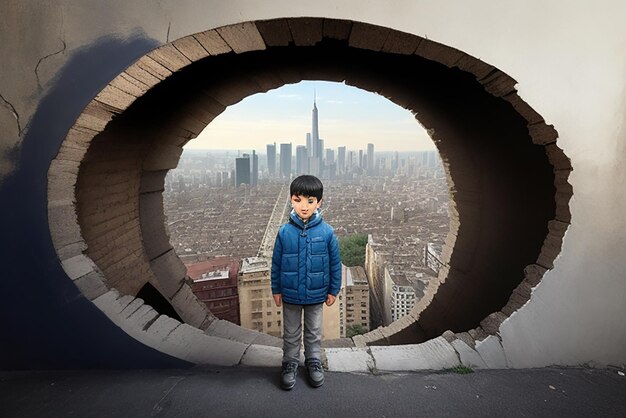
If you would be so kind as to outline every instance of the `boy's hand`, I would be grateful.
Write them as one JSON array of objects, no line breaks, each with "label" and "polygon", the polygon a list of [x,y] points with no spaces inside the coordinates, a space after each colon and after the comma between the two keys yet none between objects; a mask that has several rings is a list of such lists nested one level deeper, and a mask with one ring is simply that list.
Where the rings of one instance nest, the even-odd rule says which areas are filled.
[{"label": "boy's hand", "polygon": [[326,304],[328,306],[332,306],[334,303],[336,299],[336,297],[330,294],[327,295]]},{"label": "boy's hand", "polygon": [[277,307],[280,307],[282,303],[282,295],[280,294],[274,294],[273,296],[275,303]]}]

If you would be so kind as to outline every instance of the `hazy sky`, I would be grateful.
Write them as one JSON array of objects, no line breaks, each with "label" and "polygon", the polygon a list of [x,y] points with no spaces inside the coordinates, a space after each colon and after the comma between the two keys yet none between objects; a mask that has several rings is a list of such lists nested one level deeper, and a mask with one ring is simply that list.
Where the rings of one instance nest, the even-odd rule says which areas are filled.
[{"label": "hazy sky", "polygon": [[186,145],[185,149],[228,149],[255,150],[264,154],[266,144],[291,142],[294,150],[296,145],[305,145],[307,132],[311,131],[311,123],[314,89],[316,93],[319,119],[319,134],[326,148],[335,148],[344,144],[348,149],[366,149],[366,143],[374,143],[376,151],[407,151],[436,149],[432,141],[410,112],[394,104],[384,97],[341,83],[319,81],[304,81],[297,84],[288,85],[263,93],[255,94],[228,108],[204,129],[200,135]]}]

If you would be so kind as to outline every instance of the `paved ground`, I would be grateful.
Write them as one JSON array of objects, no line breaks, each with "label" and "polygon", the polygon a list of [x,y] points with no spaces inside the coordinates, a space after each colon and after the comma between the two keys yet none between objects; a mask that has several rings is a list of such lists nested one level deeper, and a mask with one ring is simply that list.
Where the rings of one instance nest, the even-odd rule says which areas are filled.
[{"label": "paved ground", "polygon": [[621,375],[622,369],[551,368],[526,370],[487,370],[466,374],[448,372],[371,375],[327,373],[326,385],[316,390],[307,385],[305,371],[301,368],[296,387],[290,393],[279,389],[277,370],[261,368],[194,368],[186,370],[56,371],[0,372],[0,417],[148,417],[192,417],[208,416],[223,417],[246,416],[262,417],[347,416],[388,417],[411,416],[553,416],[626,417],[626,377]]}]

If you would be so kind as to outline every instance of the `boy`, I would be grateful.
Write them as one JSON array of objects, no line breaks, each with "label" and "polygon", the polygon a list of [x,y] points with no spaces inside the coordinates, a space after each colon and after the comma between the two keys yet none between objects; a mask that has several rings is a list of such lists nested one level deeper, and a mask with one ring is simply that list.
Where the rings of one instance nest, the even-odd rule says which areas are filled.
[{"label": "boy", "polygon": [[277,306],[283,306],[283,364],[281,376],[281,387],[286,390],[292,389],[295,384],[300,355],[300,344],[302,332],[301,320],[304,309],[304,330],[305,364],[308,370],[309,382],[314,387],[320,387],[324,382],[324,375],[321,363],[322,314],[324,301],[329,307],[333,304],[341,287],[341,263],[337,239],[332,228],[324,221],[318,210],[322,202],[323,186],[319,179],[310,175],[302,175],[293,180],[290,187],[292,209],[288,223],[282,225],[277,234],[273,252],[271,275],[272,293]]}]

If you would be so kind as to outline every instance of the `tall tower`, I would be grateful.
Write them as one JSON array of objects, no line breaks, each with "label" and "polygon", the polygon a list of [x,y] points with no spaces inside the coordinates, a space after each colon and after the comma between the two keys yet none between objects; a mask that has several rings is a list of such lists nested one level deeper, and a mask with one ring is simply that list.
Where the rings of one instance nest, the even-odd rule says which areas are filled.
[{"label": "tall tower", "polygon": [[283,178],[289,179],[291,176],[291,171],[292,149],[292,143],[281,143],[280,146],[280,173]]},{"label": "tall tower", "polygon": [[253,186],[257,186],[258,182],[258,156],[255,151],[254,149],[252,152],[252,159],[251,180],[251,185]]},{"label": "tall tower", "polygon": [[242,184],[250,185],[250,177],[251,171],[250,162],[250,158],[249,154],[243,154],[243,156],[235,159],[235,186],[238,187]]},{"label": "tall tower", "polygon": [[372,176],[376,174],[375,171],[375,165],[374,148],[374,144],[368,142],[367,147],[367,170],[369,175]]},{"label": "tall tower", "polygon": [[306,143],[307,153],[309,158],[312,157],[312,144],[311,133],[306,133]]},{"label": "tall tower", "polygon": [[346,171],[346,147],[344,146],[340,146],[339,148],[338,146],[337,163],[337,172],[340,174],[344,174]]},{"label": "tall tower", "polygon": [[311,135],[312,137],[313,157],[320,157],[318,150],[319,144],[318,146],[319,141],[318,120],[318,110],[316,106],[316,102],[315,91],[314,94],[314,104],[312,112],[312,128]]},{"label": "tall tower", "polygon": [[308,172],[308,159],[307,150],[306,146],[302,145],[298,145],[296,148],[296,175],[307,174]]},{"label": "tall tower", "polygon": [[314,90],[314,103],[312,113],[312,121],[311,144],[310,162],[309,167],[310,174],[318,176],[321,174],[322,168],[322,161],[323,157],[319,135],[318,122],[318,110],[316,106],[316,96]]},{"label": "tall tower", "polygon": [[274,177],[276,172],[276,144],[275,142],[272,144],[267,144],[267,157],[268,173],[269,177]]}]

